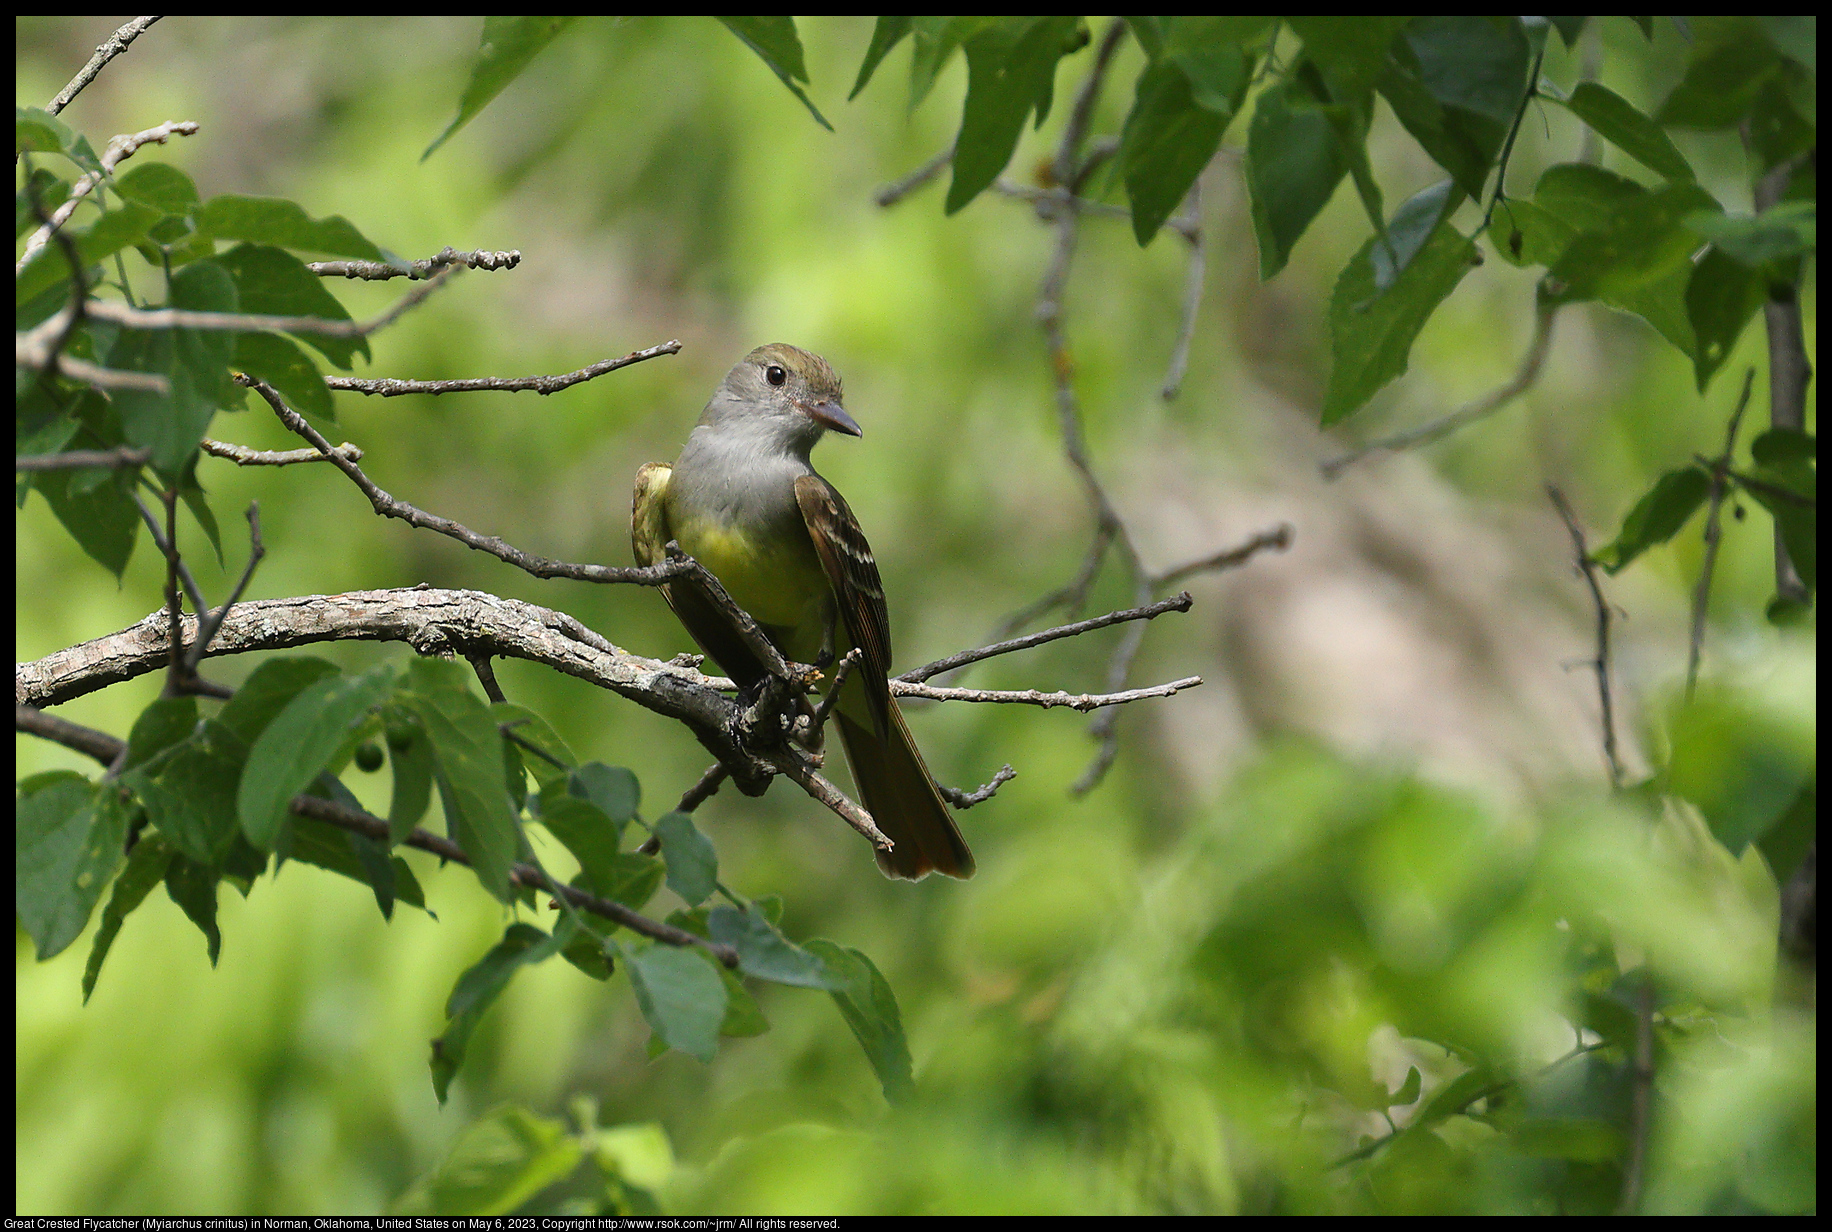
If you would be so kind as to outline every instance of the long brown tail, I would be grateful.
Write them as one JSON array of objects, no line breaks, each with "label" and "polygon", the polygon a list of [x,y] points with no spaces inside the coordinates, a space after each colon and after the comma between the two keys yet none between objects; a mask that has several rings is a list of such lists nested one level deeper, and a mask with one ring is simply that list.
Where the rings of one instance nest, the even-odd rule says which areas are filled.
[{"label": "long brown tail", "polygon": [[915,880],[934,870],[960,879],[974,875],[974,859],[953,820],[948,806],[940,795],[893,700],[885,740],[879,740],[870,727],[853,721],[840,711],[833,713],[862,802],[879,828],[894,844],[891,852],[876,851],[879,867],[890,877]]}]

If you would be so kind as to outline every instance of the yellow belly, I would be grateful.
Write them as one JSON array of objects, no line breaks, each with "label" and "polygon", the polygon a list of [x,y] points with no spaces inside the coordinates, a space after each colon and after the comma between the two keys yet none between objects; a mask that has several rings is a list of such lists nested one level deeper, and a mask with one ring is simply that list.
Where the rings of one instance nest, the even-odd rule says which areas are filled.
[{"label": "yellow belly", "polygon": [[818,647],[823,608],[831,589],[805,531],[800,537],[755,535],[743,538],[724,526],[694,519],[678,519],[670,526],[681,547],[714,574],[736,602],[762,624],[795,630],[799,636],[810,630]]}]

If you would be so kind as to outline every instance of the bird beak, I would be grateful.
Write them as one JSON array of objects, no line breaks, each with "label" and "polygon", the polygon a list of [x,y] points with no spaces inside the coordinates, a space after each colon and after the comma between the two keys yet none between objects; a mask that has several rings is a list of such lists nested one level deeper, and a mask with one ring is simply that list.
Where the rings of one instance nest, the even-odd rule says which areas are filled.
[{"label": "bird beak", "polygon": [[862,429],[837,402],[829,400],[810,406],[797,402],[797,407],[813,421],[825,428],[857,437],[862,435]]}]

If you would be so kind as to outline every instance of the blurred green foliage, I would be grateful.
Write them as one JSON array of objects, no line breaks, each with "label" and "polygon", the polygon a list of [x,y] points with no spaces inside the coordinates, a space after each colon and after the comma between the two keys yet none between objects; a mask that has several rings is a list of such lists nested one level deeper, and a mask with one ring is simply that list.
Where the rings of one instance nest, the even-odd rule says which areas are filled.
[{"label": "blurred green foliage", "polygon": [[[665,1041],[714,1060],[653,1051],[639,1005],[713,976],[688,950],[624,953],[607,985],[523,955],[557,951],[597,975],[564,922],[490,900],[466,870],[321,852],[232,896],[195,876],[227,836],[175,820],[135,849],[108,908],[94,911],[107,971],[17,944],[16,1165],[21,1213],[594,1210],[743,1213],[1610,1212],[1633,1154],[1636,1014],[1649,997],[1655,1079],[1639,1206],[1653,1212],[1803,1212],[1817,1208],[1813,996],[1775,955],[1779,887],[1814,834],[1813,633],[1761,620],[1773,584],[1768,518],[1726,522],[1706,680],[1695,698],[1664,702],[1683,664],[1686,592],[1698,573],[1699,465],[1723,440],[1722,370],[1760,361],[1759,289],[1794,277],[1816,346],[1811,215],[1744,218],[1750,171],[1730,125],[1755,114],[1759,166],[1795,157],[1811,99],[1812,37],[1786,19],[1559,28],[1428,18],[1383,68],[1397,25],[1132,18],[1091,127],[1122,145],[1085,191],[1136,206],[1135,226],[1087,218],[1065,309],[1093,455],[1135,506],[1220,507],[1240,491],[1282,492],[1302,550],[1330,507],[1541,511],[1542,479],[1572,490],[1624,574],[1647,784],[1610,799],[1590,764],[1508,780],[1330,739],[1332,715],[1276,718],[1227,618],[1154,627],[1135,677],[1231,679],[1250,721],[1230,727],[1172,700],[1127,721],[1120,763],[1090,797],[1064,795],[1090,748],[1067,713],[944,707],[914,721],[938,776],[970,787],[1010,760],[1022,776],[963,819],[982,862],[972,883],[886,883],[854,836],[782,789],[757,802],[727,792],[663,835],[676,922],[719,938],[731,920],[695,910],[712,877],[781,901],[778,919],[844,986],[824,993],[727,980],[724,1016]],[[877,543],[906,666],[959,647],[1074,572],[1086,535],[1029,315],[1051,242],[1018,204],[979,194],[1001,173],[1041,185],[1090,41],[1068,18],[995,25],[774,19],[590,19],[532,30],[452,20],[165,19],[89,87],[63,118],[94,140],[182,116],[203,129],[133,163],[118,209],[81,241],[144,294],[162,281],[135,249],[174,209],[273,275],[267,311],[308,311],[274,227],[321,251],[523,249],[518,271],[470,274],[373,341],[375,375],[435,377],[559,372],[677,335],[686,350],[557,395],[336,400],[337,423],[390,491],[546,556],[624,563],[628,482],[639,462],[669,456],[727,363],[755,343],[783,337],[832,358],[870,435],[819,458]],[[194,477],[221,518],[259,496],[269,548],[251,598],[398,585],[472,586],[565,609],[622,645],[664,658],[687,641],[650,593],[536,580],[371,513],[330,467],[248,472],[206,458]],[[73,516],[109,495],[56,480],[18,518],[15,652],[22,662],[128,625],[159,607],[163,568],[133,526]],[[1345,498],[1312,480],[1317,419],[1411,420],[1505,379],[1535,305],[1521,264],[1561,270],[1567,321],[1529,415],[1464,432],[1422,468],[1390,467]],[[503,688],[585,761],[627,765],[661,801],[695,781],[705,757],[677,727],[567,679],[504,662]],[[1430,188],[1447,174],[1473,194],[1509,129],[1511,99],[1459,87],[1444,65],[1486,63],[1571,84],[1592,38],[1604,74],[1524,123],[1484,268],[1461,261],[1483,206]],[[1175,332],[1185,250],[1149,239],[1208,160],[1186,153],[1222,142],[1205,199],[1209,292],[1180,402],[1155,399]],[[20,879],[69,881],[94,854],[61,819],[120,807],[66,773],[22,784]],[[60,713],[136,742],[135,766],[187,736],[150,676],[76,701]],[[17,101],[40,107],[113,25],[86,19],[20,20]],[[407,826],[459,773],[418,765],[407,712],[389,718],[390,774],[347,774],[352,799]],[[1068,643],[981,669],[985,685],[1093,688],[1105,647]],[[541,859],[610,878],[617,855],[570,842],[559,812],[595,807],[622,827],[626,805],[537,772],[556,822]],[[226,594],[244,553],[234,531],[180,521],[206,593]],[[880,211],[870,194],[947,146],[960,104],[954,185]],[[1253,565],[1238,584],[1194,582],[1201,602],[1248,610],[1255,575],[1317,594],[1338,578]],[[1757,447],[1754,478],[1811,492],[1811,439]],[[216,417],[210,433],[265,449],[296,444],[262,412]],[[388,679],[395,648],[321,647],[347,681]],[[1507,549],[1563,579],[1559,535],[1512,529]],[[20,774],[94,769],[71,752],[22,739]],[[1673,278],[1699,236],[1713,241],[1711,302]],[[1601,168],[1541,177],[1580,148],[1582,117],[1610,143]],[[283,389],[303,350],[233,356]],[[358,319],[393,301],[388,284],[334,286]],[[1172,528],[1147,544],[1159,562],[1213,549]],[[68,942],[82,920],[20,913],[35,939]],[[416,694],[477,718],[422,660]],[[426,1040],[456,1048],[438,1095],[426,1079]],[[432,908],[377,918],[381,881]],[[224,308],[223,289],[172,281],[173,301]],[[1812,524],[1745,484],[1799,544]],[[1735,100],[1709,87],[1729,63],[1754,82]],[[487,980],[500,998],[478,1019],[458,994]],[[1480,615],[1490,637],[1507,637],[1511,594]],[[32,147],[94,153],[45,124]],[[260,195],[301,202],[296,219],[260,216]],[[1104,576],[1090,602],[1123,606],[1124,580]],[[257,666],[225,659],[210,674],[240,686]],[[204,725],[194,756],[239,755]],[[300,336],[341,367],[361,349]],[[1455,698],[1465,718],[1504,704],[1486,693]],[[186,442],[146,438],[170,472]],[[894,989],[902,1032],[872,1011]],[[1582,284],[1606,257],[1631,274]],[[1563,735],[1534,731],[1525,763]]]}]

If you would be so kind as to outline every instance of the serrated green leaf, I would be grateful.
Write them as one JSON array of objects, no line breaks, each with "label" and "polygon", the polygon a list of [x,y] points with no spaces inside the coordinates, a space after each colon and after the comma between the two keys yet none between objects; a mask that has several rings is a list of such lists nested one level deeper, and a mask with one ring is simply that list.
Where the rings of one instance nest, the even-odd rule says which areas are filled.
[{"label": "serrated green leaf", "polygon": [[661,842],[668,886],[691,906],[698,906],[715,891],[717,879],[717,856],[712,844],[694,825],[690,813],[670,812],[655,822],[654,833]]},{"label": "serrated green leaf", "polygon": [[235,734],[214,720],[206,720],[200,728],[152,763],[121,776],[146,809],[148,819],[187,859],[213,867],[221,862],[237,833],[236,789],[248,748]]},{"label": "serrated green leaf", "polygon": [[1664,131],[1652,120],[1608,88],[1594,81],[1578,83],[1568,98],[1557,100],[1602,137],[1669,181],[1693,182],[1696,176],[1689,164]]},{"label": "serrated green leaf", "polygon": [[1548,293],[1562,303],[1597,297],[1609,301],[1664,279],[1685,267],[1699,243],[1689,219],[1698,213],[1719,208],[1712,196],[1694,184],[1672,184],[1615,205],[1604,225],[1581,231],[1550,271],[1550,277],[1562,288]]},{"label": "serrated green leaf", "polygon": [[[387,860],[388,872],[383,872],[377,857],[381,844],[333,825],[309,818],[291,817],[288,832],[292,846],[288,853],[288,859],[321,868],[370,887],[373,892],[384,889],[391,900],[426,910],[423,890],[408,864],[398,856]],[[321,775],[319,783],[307,793],[331,799],[334,794],[323,789],[324,785],[336,782]],[[371,851],[361,852],[352,839],[372,844]],[[339,802],[349,804],[351,800],[339,798]]]},{"label": "serrated green leaf", "polygon": [[758,56],[809,111],[815,120],[830,132],[832,128],[797,82],[807,83],[809,79],[805,68],[802,48],[792,16],[721,16],[717,19]]},{"label": "serrated green leaf", "polygon": [[252,743],[237,793],[237,812],[244,835],[258,850],[272,850],[291,799],[310,785],[333,759],[348,735],[395,686],[393,668],[385,664],[357,676],[339,676],[322,679],[300,689]]},{"label": "serrated green leaf", "polygon": [[1065,40],[1079,19],[1072,16],[1003,18],[962,40],[969,68],[969,85],[952,163],[953,173],[944,208],[948,215],[959,211],[997,178],[1010,161],[1027,118],[1034,109],[1041,114],[1047,110],[1057,64],[1063,52]]},{"label": "serrated green leaf", "polygon": [[582,871],[594,885],[614,884],[625,873],[618,861],[621,829],[595,805],[588,801],[566,793],[562,785],[544,789],[541,796],[541,823],[578,859]]},{"label": "serrated green leaf", "polygon": [[610,863],[607,870],[595,875],[584,873],[574,878],[573,884],[637,910],[641,909],[660,888],[664,880],[665,868],[660,860],[634,852],[622,852]]},{"label": "serrated green leaf", "polygon": [[914,1094],[910,1055],[894,993],[870,959],[859,951],[818,937],[806,943],[806,950],[821,960],[830,975],[843,984],[830,992],[841,1014],[865,1053],[888,1102],[897,1106]]},{"label": "serrated green leaf", "polygon": [[287,199],[223,194],[200,204],[192,214],[199,233],[221,239],[363,260],[384,261],[381,250],[360,234],[353,224],[339,215],[314,220],[296,203]]},{"label": "serrated green leaf", "polygon": [[1756,216],[1730,216],[1714,210],[1705,210],[1685,216],[1684,223],[1691,231],[1705,238],[1726,255],[1753,269],[1816,251],[1816,201],[1782,201]]},{"label": "serrated green leaf", "polygon": [[1334,15],[1288,17],[1287,22],[1303,42],[1305,55],[1324,73],[1333,96],[1339,98],[1358,97],[1370,89],[1384,72],[1390,45],[1409,20],[1406,16]]},{"label": "serrated green leaf", "polygon": [[1391,287],[1422,249],[1441,223],[1446,222],[1463,198],[1452,182],[1447,180],[1422,191],[1403,203],[1385,226],[1386,243],[1376,243],[1371,252],[1375,286],[1382,292]]},{"label": "serrated green leaf", "polygon": [[[1139,75],[1134,103],[1124,125],[1118,159],[1130,202],[1135,237],[1142,246],[1148,243],[1179,205],[1217,149],[1233,109],[1220,112],[1195,102],[1189,77],[1184,69],[1168,60],[1148,67]],[[1236,53],[1239,80],[1232,96],[1243,94],[1247,76],[1245,58]]]},{"label": "serrated green leaf", "polygon": [[1474,15],[1419,17],[1391,44],[1391,56],[1376,85],[1402,123],[1432,158],[1444,168],[1467,196],[1479,198],[1524,88],[1530,60],[1530,44],[1517,18]]},{"label": "serrated green leaf", "polygon": [[1296,242],[1325,206],[1348,169],[1339,140],[1319,101],[1299,78],[1290,76],[1260,94],[1248,132],[1247,174],[1262,280],[1270,279],[1284,267]]},{"label": "serrated green leaf", "polygon": [[1709,493],[1710,479],[1700,467],[1691,466],[1664,473],[1631,510],[1615,540],[1593,553],[1593,558],[1611,575],[1619,572],[1648,548],[1667,542],[1682,528]]},{"label": "serrated green leaf", "polygon": [[1695,41],[1685,75],[1654,115],[1657,123],[1667,127],[1710,129],[1734,127],[1748,115],[1763,86],[1781,64],[1776,51],[1752,20],[1742,18],[1724,27],[1720,37]]},{"label": "serrated green leaf", "polygon": [[634,773],[623,767],[612,767],[594,760],[578,767],[568,775],[568,790],[574,795],[590,801],[621,827],[634,817],[640,803],[640,785]]},{"label": "serrated green leaf", "polygon": [[16,916],[33,940],[39,961],[55,956],[79,936],[115,869],[120,865],[129,811],[115,783],[92,784],[80,775],[59,772],[35,777],[22,784],[16,803]]},{"label": "serrated green leaf", "polygon": [[137,718],[129,734],[127,756],[122,770],[132,770],[179,744],[191,735],[198,723],[198,711],[196,697],[159,698],[148,705]]},{"label": "serrated green leaf", "polygon": [[884,57],[904,38],[911,32],[911,17],[907,16],[877,16],[871,41],[848,99],[850,102],[866,86]]},{"label": "serrated green leaf", "polygon": [[1432,314],[1474,265],[1475,246],[1447,223],[1440,223],[1406,268],[1383,293],[1376,285],[1373,252],[1381,241],[1375,236],[1365,243],[1338,280],[1331,302],[1332,339],[1335,356],[1321,421],[1327,427],[1359,409],[1375,392],[1407,369],[1411,345]]},{"label": "serrated green leaf", "polygon": [[1713,247],[1694,265],[1688,277],[1685,299],[1687,317],[1695,337],[1694,363],[1696,386],[1701,395],[1734,349],[1742,331],[1767,295],[1763,278],[1747,266]]},{"label": "serrated green leaf", "polygon": [[530,924],[518,922],[508,926],[501,940],[458,978],[446,1004],[447,1030],[432,1044],[431,1071],[436,1094],[441,1105],[446,1101],[451,1080],[462,1063],[470,1036],[481,1017],[521,967],[542,961],[560,949],[554,938]]},{"label": "serrated green leaf", "polygon": [[181,854],[174,854],[169,862],[164,879],[168,895],[181,909],[205,937],[209,961],[213,968],[220,958],[221,936],[217,920],[217,885],[220,878],[216,870],[206,865],[189,860]]},{"label": "serrated green leaf", "polygon": [[712,940],[732,946],[738,952],[741,968],[747,975],[784,984],[832,991],[845,985],[844,979],[829,972],[820,958],[788,941],[759,911],[740,911],[727,905],[711,909],[707,919],[708,934]]},{"label": "serrated green leaf", "polygon": [[[308,316],[347,322],[351,320],[349,312],[325,287],[323,281],[311,273],[299,259],[277,247],[243,243],[214,259],[233,275],[242,311],[249,314]],[[353,356],[371,357],[367,339],[308,333],[290,335],[312,347],[339,369],[349,370]]]},{"label": "serrated green leaf", "polygon": [[136,163],[129,171],[115,179],[113,187],[120,196],[170,215],[185,216],[199,204],[200,199],[193,181],[182,171],[168,164],[156,163]]},{"label": "serrated green leaf", "polygon": [[460,98],[457,113],[421,156],[422,163],[462,128],[521,73],[573,20],[573,15],[556,16],[485,16],[477,56],[473,63],[471,76]]},{"label": "serrated green leaf", "polygon": [[517,817],[504,786],[503,741],[486,705],[468,690],[466,670],[454,662],[420,657],[409,665],[408,682],[412,691],[401,699],[416,710],[431,741],[438,785],[451,837],[465,850],[481,883],[502,902],[510,898],[510,877],[520,844]]},{"label": "serrated green leaf", "polygon": [[172,857],[172,850],[159,835],[143,834],[128,857],[126,866],[115,880],[109,900],[104,907],[100,923],[93,938],[82,981],[83,1003],[87,1003],[96,985],[102,965],[126,917],[139,907],[151,890],[162,882]]},{"label": "serrated green leaf", "polygon": [[624,948],[624,961],[634,987],[640,1009],[654,1032],[667,1046],[709,1063],[714,1056],[728,1001],[724,982],[702,959],[679,948],[657,944],[637,949]]},{"label": "serrated green leaf", "polygon": [[217,715],[217,721],[251,746],[277,715],[306,687],[340,673],[337,666],[321,658],[310,656],[282,656],[268,659],[257,666]]},{"label": "serrated green leaf", "polygon": [[546,753],[546,758],[529,751],[524,758],[527,768],[543,788],[557,780],[564,780],[569,768],[577,767],[577,759],[571,749],[546,720],[525,707],[505,702],[490,706],[490,713],[499,726],[506,726],[519,739],[533,745]]},{"label": "serrated green leaf", "polygon": [[[79,482],[80,471],[62,470],[37,473],[32,486],[44,497],[56,517],[86,554],[119,579],[131,557],[141,521],[127,488],[134,471],[124,470],[108,476],[98,485],[83,487]],[[69,442],[68,448],[93,447],[79,438]]]},{"label": "serrated green leaf", "polygon": [[389,706],[384,714],[386,737],[392,775],[391,800],[388,816],[390,846],[398,845],[410,835],[430,806],[434,767],[431,744],[419,719],[405,706]]}]

